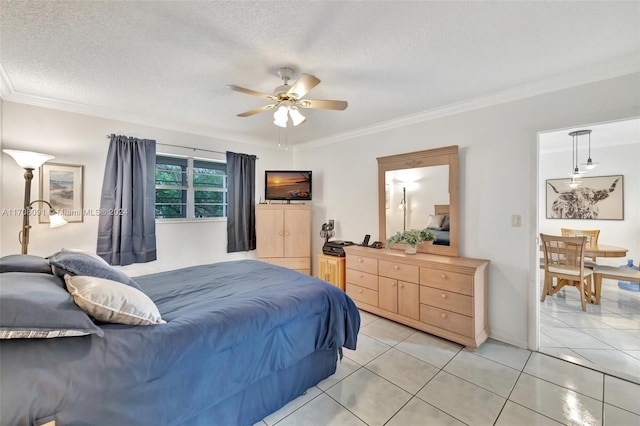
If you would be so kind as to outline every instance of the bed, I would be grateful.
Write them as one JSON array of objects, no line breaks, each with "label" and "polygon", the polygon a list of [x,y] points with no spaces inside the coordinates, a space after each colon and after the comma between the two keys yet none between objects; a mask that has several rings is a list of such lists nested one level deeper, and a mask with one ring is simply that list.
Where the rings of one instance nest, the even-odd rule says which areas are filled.
[{"label": "bed", "polygon": [[428,226],[427,229],[436,233],[436,238],[433,244],[436,245],[441,245],[450,246],[450,234],[449,219],[449,215],[450,205],[434,205],[434,215],[438,217],[442,216],[442,220],[439,225],[432,226]]},{"label": "bed", "polygon": [[[252,260],[241,260],[192,267],[134,278],[141,290],[155,303],[164,323],[146,326],[100,323],[92,334],[77,337],[0,339],[0,424],[5,425],[44,424],[51,421],[58,425],[216,425],[252,425],[335,372],[343,346],[354,350],[361,318],[352,300],[338,288],[298,272]],[[62,279],[46,271],[12,270],[3,269],[1,288],[4,298],[12,282],[41,282],[48,289],[65,284]]]}]

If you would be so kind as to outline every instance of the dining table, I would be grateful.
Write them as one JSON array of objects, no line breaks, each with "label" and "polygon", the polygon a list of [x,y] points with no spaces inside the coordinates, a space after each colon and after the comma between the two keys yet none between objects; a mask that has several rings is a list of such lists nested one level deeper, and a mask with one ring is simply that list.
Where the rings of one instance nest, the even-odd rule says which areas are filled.
[{"label": "dining table", "polygon": [[595,257],[613,258],[616,257],[624,257],[627,255],[628,249],[611,245],[601,244],[595,245],[589,245],[585,246],[583,255],[590,258]]}]

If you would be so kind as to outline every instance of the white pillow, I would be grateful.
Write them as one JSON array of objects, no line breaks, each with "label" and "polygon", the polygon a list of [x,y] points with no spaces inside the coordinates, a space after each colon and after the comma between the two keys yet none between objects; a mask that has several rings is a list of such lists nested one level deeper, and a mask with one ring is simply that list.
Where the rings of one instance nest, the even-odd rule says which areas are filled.
[{"label": "white pillow", "polygon": [[426,228],[431,229],[440,230],[442,226],[443,220],[444,220],[446,215],[429,215],[428,222]]},{"label": "white pillow", "polygon": [[165,323],[153,301],[145,294],[137,289],[122,283],[106,279],[87,276],[72,276],[66,273],[64,277],[68,292],[73,296],[76,304],[88,314],[98,320],[105,322],[135,325],[149,325]]}]

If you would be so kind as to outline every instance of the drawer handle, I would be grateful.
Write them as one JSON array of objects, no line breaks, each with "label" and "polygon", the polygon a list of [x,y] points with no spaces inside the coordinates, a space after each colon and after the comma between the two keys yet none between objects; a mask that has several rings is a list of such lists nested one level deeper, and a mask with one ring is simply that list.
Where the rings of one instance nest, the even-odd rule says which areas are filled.
[{"label": "drawer handle", "polygon": [[447,297],[447,295],[443,293],[442,292],[441,297],[444,299],[448,298]]},{"label": "drawer handle", "polygon": [[360,278],[364,278],[363,274],[360,274]]},{"label": "drawer handle", "polygon": [[391,282],[391,286],[394,287],[396,285],[394,281],[392,284]]},{"label": "drawer handle", "polygon": [[281,236],[283,236],[283,231],[279,231],[278,235]]},{"label": "drawer handle", "polygon": [[362,259],[360,258],[358,258],[358,262],[361,263],[362,263]]},{"label": "drawer handle", "polygon": [[358,292],[361,293],[362,293],[362,289],[358,289]]},{"label": "drawer handle", "polygon": [[402,284],[400,284],[400,288],[404,288],[404,285]]},{"label": "drawer handle", "polygon": [[442,273],[441,276],[442,279],[446,279],[447,278],[446,274]]},{"label": "drawer handle", "polygon": [[290,235],[288,231],[286,231],[285,234],[286,236]]},{"label": "drawer handle", "polygon": [[394,269],[399,270],[400,268],[397,264],[396,266],[395,264]]},{"label": "drawer handle", "polygon": [[440,316],[441,316],[441,318],[445,319],[447,318],[447,314],[443,312]]}]

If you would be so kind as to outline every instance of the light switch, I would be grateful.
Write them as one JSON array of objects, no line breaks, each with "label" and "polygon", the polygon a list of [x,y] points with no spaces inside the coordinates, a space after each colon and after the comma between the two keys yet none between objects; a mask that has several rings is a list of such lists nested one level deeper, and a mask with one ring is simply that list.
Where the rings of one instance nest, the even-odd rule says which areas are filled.
[{"label": "light switch", "polygon": [[512,227],[521,227],[521,215],[512,215]]}]

